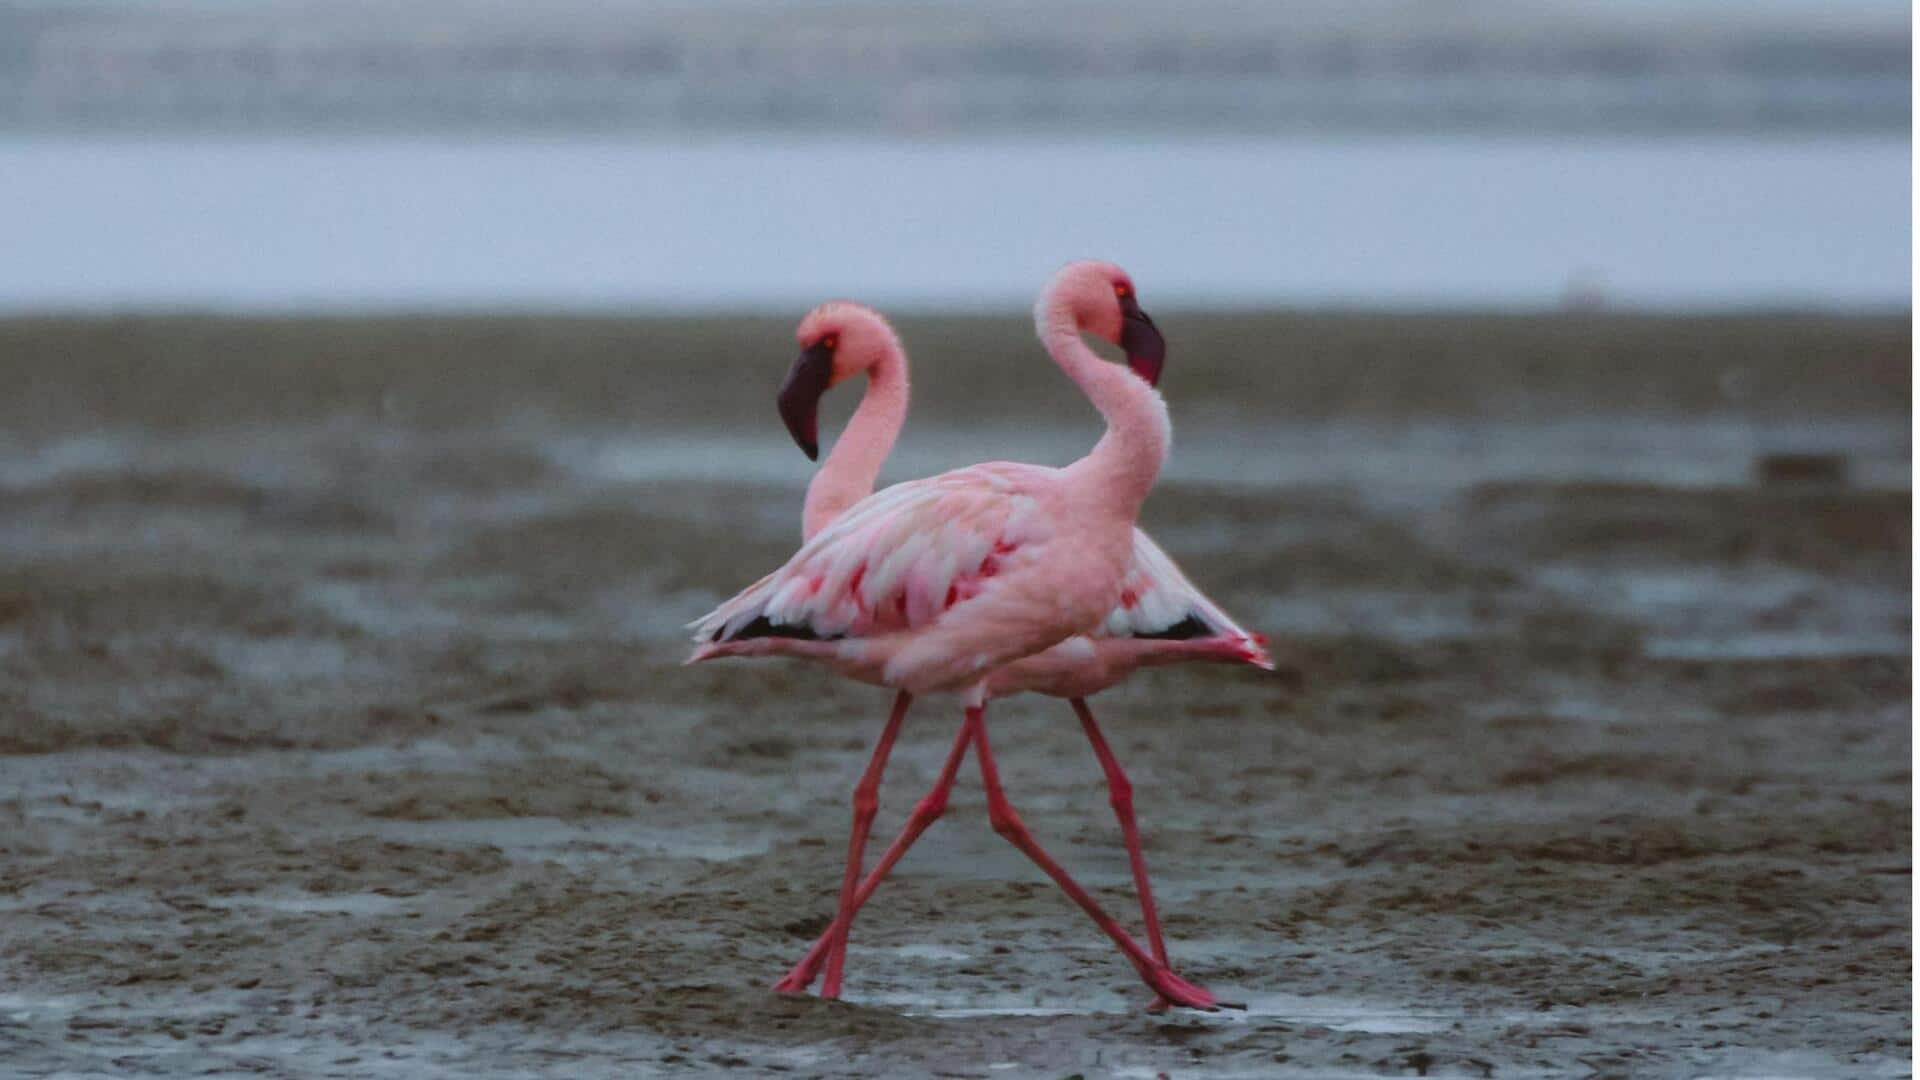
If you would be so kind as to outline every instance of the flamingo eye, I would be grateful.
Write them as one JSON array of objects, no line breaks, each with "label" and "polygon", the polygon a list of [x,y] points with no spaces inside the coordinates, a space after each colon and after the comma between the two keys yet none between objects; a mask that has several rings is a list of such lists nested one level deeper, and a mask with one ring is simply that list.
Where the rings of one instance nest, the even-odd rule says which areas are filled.
[{"label": "flamingo eye", "polygon": [[1131,286],[1127,283],[1123,282],[1119,282],[1114,285],[1115,295],[1119,298],[1124,299],[1128,297],[1132,294]]},{"label": "flamingo eye", "polygon": [[838,343],[838,334],[830,334],[819,341],[821,346],[830,351],[837,349]]}]

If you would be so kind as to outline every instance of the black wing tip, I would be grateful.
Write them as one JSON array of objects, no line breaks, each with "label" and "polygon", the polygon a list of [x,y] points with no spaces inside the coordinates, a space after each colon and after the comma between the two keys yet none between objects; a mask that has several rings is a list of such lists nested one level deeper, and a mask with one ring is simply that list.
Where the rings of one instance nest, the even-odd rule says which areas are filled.
[{"label": "black wing tip", "polygon": [[814,641],[835,640],[834,637],[820,635],[807,625],[774,623],[764,614],[752,620],[735,633],[722,637],[725,628],[715,631],[710,641],[716,643],[723,641],[739,641],[763,638],[779,638]]},{"label": "black wing tip", "polygon": [[1180,641],[1208,637],[1214,634],[1214,629],[1198,616],[1190,613],[1180,621],[1170,626],[1156,631],[1136,633],[1130,636],[1139,639]]}]

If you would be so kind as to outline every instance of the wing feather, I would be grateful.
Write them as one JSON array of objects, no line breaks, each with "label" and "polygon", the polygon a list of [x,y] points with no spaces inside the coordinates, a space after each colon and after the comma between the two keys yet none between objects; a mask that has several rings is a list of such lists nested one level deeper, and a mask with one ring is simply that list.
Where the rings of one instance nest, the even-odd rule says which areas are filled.
[{"label": "wing feather", "polygon": [[1144,531],[1135,528],[1132,556],[1121,601],[1094,636],[1099,637],[1252,637],[1187,579],[1174,561]]},{"label": "wing feather", "polygon": [[1004,553],[1009,521],[1030,512],[1032,499],[1021,491],[1017,475],[979,466],[890,487],[855,504],[812,538],[785,565],[692,624],[696,641],[725,641],[750,626],[769,627],[776,635],[782,628],[821,639],[860,637],[922,627],[940,619],[965,578],[982,576],[982,564]]}]

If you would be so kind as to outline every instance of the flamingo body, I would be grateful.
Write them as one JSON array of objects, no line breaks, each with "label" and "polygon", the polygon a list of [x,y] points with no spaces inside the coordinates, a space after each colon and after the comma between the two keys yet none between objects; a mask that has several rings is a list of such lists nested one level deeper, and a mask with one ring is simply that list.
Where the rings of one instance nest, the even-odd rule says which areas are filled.
[{"label": "flamingo body", "polygon": [[794,655],[823,661],[851,677],[920,694],[969,687],[1011,660],[1030,655],[1106,618],[1121,595],[1131,554],[1128,530],[1065,528],[1062,523],[1088,517],[1067,470],[992,462],[892,487],[862,500],[817,533],[789,562],[697,622],[695,661],[730,655]]},{"label": "flamingo body", "polygon": [[[988,697],[1000,698],[1026,692],[1062,698],[1087,698],[1119,683],[1141,668],[1191,662],[1244,663],[1272,670],[1263,635],[1247,632],[1188,580],[1169,556],[1143,531],[1135,529],[1129,564],[1119,600],[1095,629],[999,667],[987,680]],[[712,614],[701,626],[719,638],[697,648],[691,660],[752,656],[789,656],[823,663],[845,677],[874,685],[897,686],[884,671],[895,648],[881,638],[853,638],[830,627],[881,622],[890,602],[896,623],[902,599],[870,601],[864,574],[859,589],[811,605],[828,608],[827,618],[816,621],[791,602],[807,590],[772,584],[789,570],[790,564]],[[936,592],[957,606],[986,588],[1014,553],[989,553],[977,561],[963,560],[965,571],[941,578],[945,563],[934,564],[934,572],[906,585],[906,614],[929,607]],[[820,581],[848,585],[852,575],[822,575]],[[759,595],[790,599],[787,605],[758,604]]]}]

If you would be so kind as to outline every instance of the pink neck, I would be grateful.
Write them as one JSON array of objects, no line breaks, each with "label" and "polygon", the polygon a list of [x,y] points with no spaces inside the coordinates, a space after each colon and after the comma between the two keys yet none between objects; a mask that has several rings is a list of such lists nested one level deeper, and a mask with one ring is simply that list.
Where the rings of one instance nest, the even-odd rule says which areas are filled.
[{"label": "pink neck", "polygon": [[1069,469],[1086,477],[1091,489],[1099,494],[1102,503],[1132,522],[1153,485],[1169,449],[1171,431],[1166,407],[1158,392],[1124,367],[1101,359],[1083,340],[1076,320],[1065,298],[1048,298],[1039,310],[1040,336],[1053,359],[1079,385],[1107,422],[1107,431],[1092,450]]},{"label": "pink neck", "polygon": [[897,345],[888,342],[880,358],[867,370],[867,385],[860,404],[809,485],[803,515],[803,539],[809,539],[848,508],[873,492],[879,471],[891,453],[906,418],[909,396],[907,360]]}]

